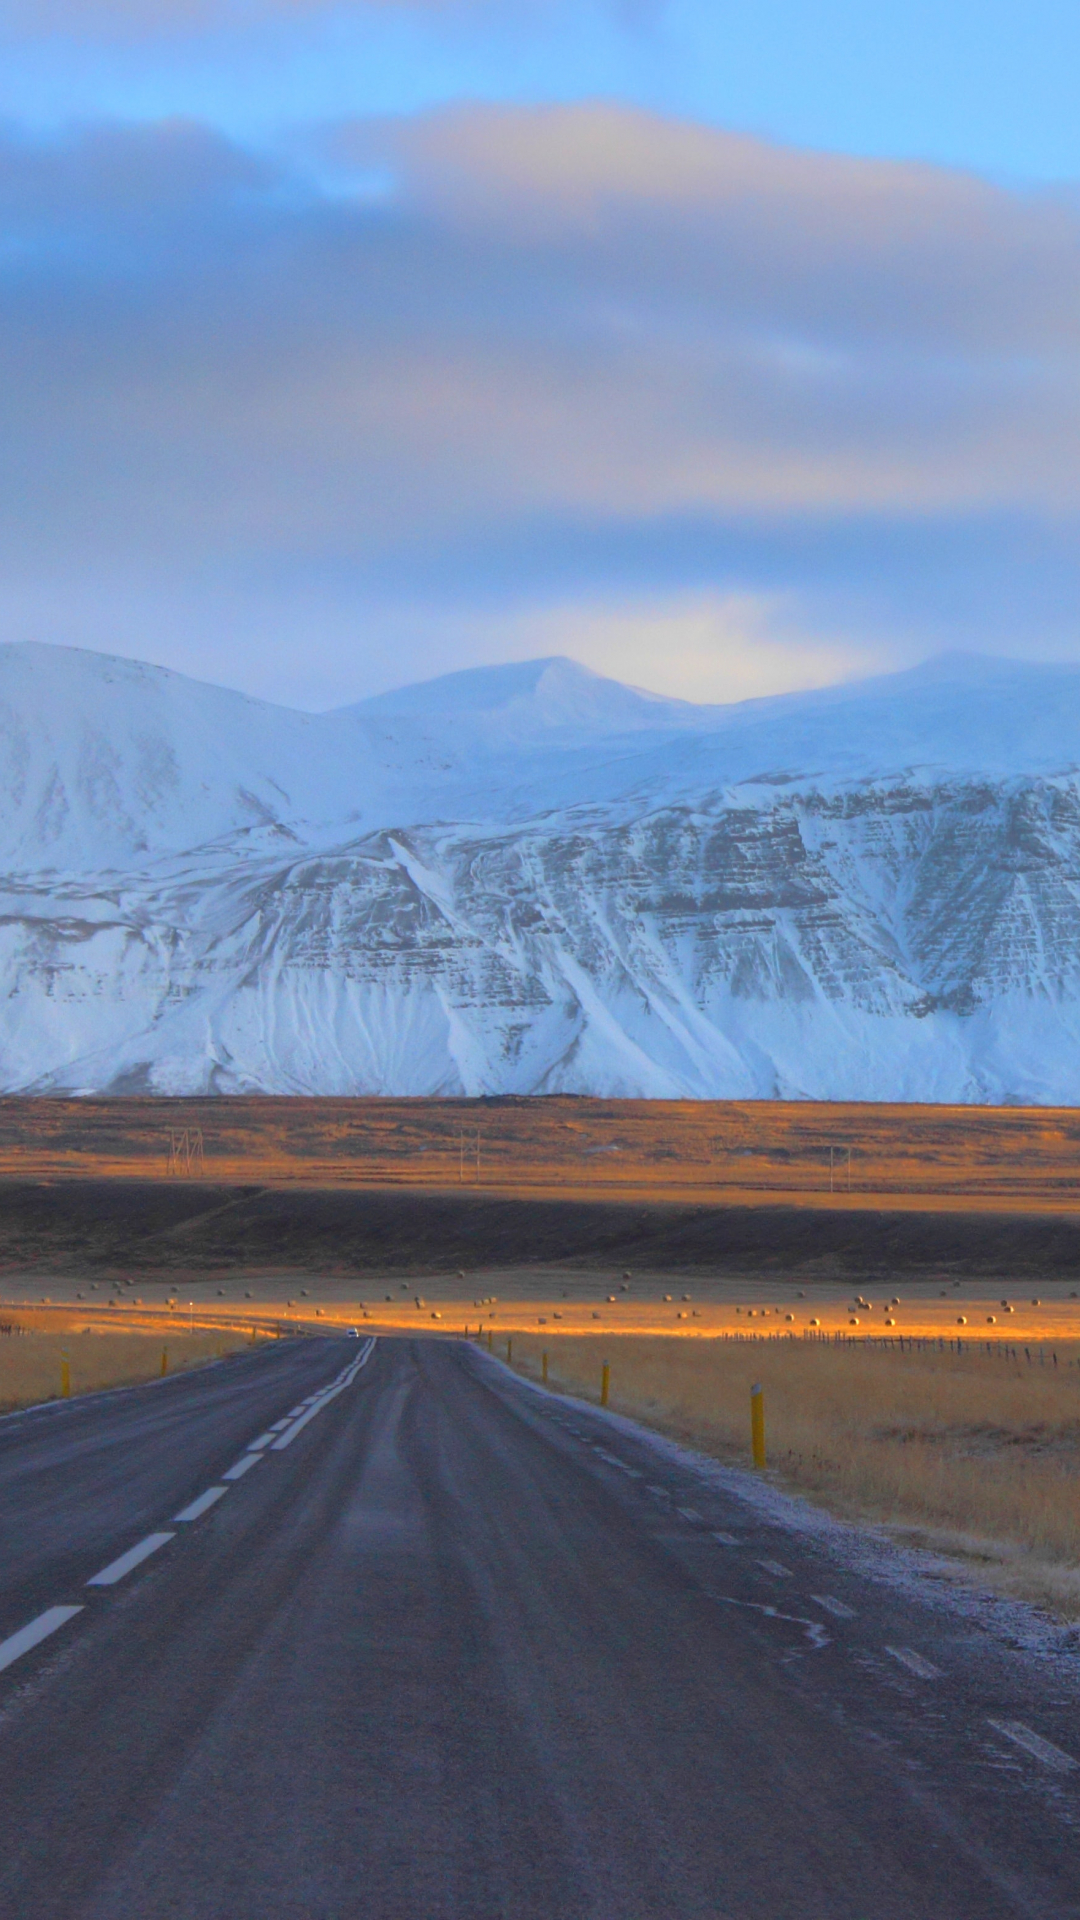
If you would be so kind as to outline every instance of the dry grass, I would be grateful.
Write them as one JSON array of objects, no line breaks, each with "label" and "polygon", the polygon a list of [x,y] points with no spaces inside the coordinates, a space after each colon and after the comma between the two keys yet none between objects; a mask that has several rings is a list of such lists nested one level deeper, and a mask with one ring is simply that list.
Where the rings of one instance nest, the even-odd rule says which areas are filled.
[{"label": "dry grass", "polygon": [[597,1400],[602,1359],[611,1361],[611,1405],[726,1461],[748,1463],[750,1385],[759,1380],[765,1391],[769,1467],[786,1483],[855,1518],[873,1518],[918,1544],[930,1544],[982,1567],[993,1583],[1047,1602],[1071,1617],[1080,1616],[1080,1368],[1076,1349],[1058,1348],[1059,1364],[1030,1365],[968,1352],[961,1356],[768,1341],[755,1344],[659,1336],[514,1336],[514,1358],[532,1377],[539,1375],[541,1349],[548,1350],[551,1384]]},{"label": "dry grass", "polygon": [[[614,1100],[556,1096],[498,1104],[449,1098],[210,1096],[179,1101],[165,1096],[68,1099],[8,1096],[0,1106],[0,1176],[15,1181],[85,1178],[153,1181],[167,1193],[182,1184],[167,1177],[172,1133],[197,1128],[203,1142],[207,1213],[221,1202],[212,1183],[326,1187],[395,1186],[447,1189],[655,1199],[679,1193],[709,1203],[738,1194],[746,1205],[783,1194],[791,1204],[847,1209],[884,1195],[902,1209],[916,1196],[920,1207],[1079,1208],[1074,1109],[777,1101]],[[461,1155],[462,1132],[472,1140],[480,1130],[479,1163]],[[176,1217],[160,1223],[168,1247]],[[104,1200],[100,1225],[112,1219],[113,1208]],[[843,1171],[829,1170],[839,1148]]]},{"label": "dry grass", "polygon": [[244,1336],[229,1332],[168,1333],[166,1338],[147,1333],[100,1331],[76,1331],[60,1334],[26,1330],[0,1336],[0,1412],[56,1398],[61,1393],[62,1357],[69,1357],[71,1395],[143,1381],[160,1376],[163,1347],[167,1349],[169,1372],[179,1371],[206,1363],[245,1344]]}]

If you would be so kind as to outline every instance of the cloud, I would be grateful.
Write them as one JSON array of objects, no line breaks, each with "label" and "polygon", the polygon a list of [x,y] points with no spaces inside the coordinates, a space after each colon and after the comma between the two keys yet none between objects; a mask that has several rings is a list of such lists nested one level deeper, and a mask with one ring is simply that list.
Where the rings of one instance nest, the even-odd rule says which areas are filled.
[{"label": "cloud", "polygon": [[[603,651],[595,606],[630,656],[666,648],[672,685],[709,677],[699,658],[779,647],[789,674],[800,648],[846,672],[854,633],[947,642],[949,620],[921,607],[914,584],[924,553],[955,629],[987,607],[980,568],[1033,641],[1059,646],[1075,608],[1068,562],[1080,477],[1080,218],[1066,200],[1007,192],[960,173],[805,153],[609,105],[526,110],[478,108],[336,128],[292,161],[249,155],[197,125],[91,129],[54,143],[0,142],[0,428],[21,483],[0,505],[0,547],[25,625],[37,603],[57,622],[57,580],[70,581],[71,638],[79,638],[79,581],[140,581],[139,605],[182,603],[242,629],[241,607],[289,606],[302,649],[316,615],[335,630],[406,600],[442,602],[461,648],[463,603],[516,620],[579,604],[582,644]],[[1025,587],[1024,542],[1049,554],[1061,592],[1054,612]],[[630,589],[651,604],[684,609],[637,630],[626,610]],[[732,608],[771,610],[738,638]],[[679,581],[677,553],[694,549],[692,576]],[[824,589],[817,549],[836,558]],[[859,556],[845,586],[844,539]]]},{"label": "cloud", "polygon": [[[0,38],[41,40],[57,33],[82,41],[99,38],[127,41],[150,40],[180,35],[248,31],[276,21],[324,16],[352,17],[391,12],[410,14],[445,24],[463,24],[497,16],[505,27],[516,19],[523,27],[561,10],[557,0],[516,0],[509,10],[503,0],[0,0]],[[615,13],[629,23],[638,15],[634,0],[611,0]],[[654,0],[642,0],[647,13]]]}]

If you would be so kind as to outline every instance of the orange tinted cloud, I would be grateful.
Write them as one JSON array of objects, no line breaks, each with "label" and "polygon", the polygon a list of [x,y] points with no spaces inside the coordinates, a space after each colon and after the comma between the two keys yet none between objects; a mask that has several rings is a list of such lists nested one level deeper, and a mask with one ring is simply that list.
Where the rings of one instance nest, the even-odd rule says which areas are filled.
[{"label": "orange tinted cloud", "polygon": [[[399,592],[510,595],[522,587],[562,605],[569,573],[597,605],[624,609],[631,591],[694,592],[781,594],[790,630],[842,644],[844,621],[923,600],[962,610],[993,579],[993,617],[1033,628],[1032,595],[1049,579],[1041,620],[1075,627],[1075,579],[1030,564],[1038,539],[1070,546],[1080,490],[1080,217],[1065,200],[1009,192],[947,170],[823,157],[608,105],[538,110],[472,109],[339,127],[298,164],[254,158],[196,125],[101,129],[34,146],[0,141],[0,193],[7,247],[0,264],[0,434],[20,483],[0,500],[0,553],[27,606],[87,568],[153,584],[174,607],[178,581],[227,582],[230,596],[284,605],[282,581],[327,624],[357,595]],[[829,620],[801,622],[796,602],[831,540]],[[931,571],[953,543],[955,573],[939,594]],[[845,581],[843,541],[854,527],[859,544]],[[695,601],[679,632],[699,633]]]}]

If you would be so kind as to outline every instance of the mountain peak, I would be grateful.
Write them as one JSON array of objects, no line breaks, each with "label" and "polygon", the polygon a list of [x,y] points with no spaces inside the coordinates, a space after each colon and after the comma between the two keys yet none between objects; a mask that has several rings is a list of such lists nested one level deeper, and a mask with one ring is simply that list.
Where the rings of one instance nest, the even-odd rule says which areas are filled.
[{"label": "mountain peak", "polygon": [[492,733],[497,730],[510,746],[528,734],[581,734],[589,737],[700,725],[702,716],[714,710],[650,693],[600,675],[567,656],[550,656],[532,660],[463,670],[375,696],[337,712],[382,719],[408,719],[431,723],[470,720]]}]

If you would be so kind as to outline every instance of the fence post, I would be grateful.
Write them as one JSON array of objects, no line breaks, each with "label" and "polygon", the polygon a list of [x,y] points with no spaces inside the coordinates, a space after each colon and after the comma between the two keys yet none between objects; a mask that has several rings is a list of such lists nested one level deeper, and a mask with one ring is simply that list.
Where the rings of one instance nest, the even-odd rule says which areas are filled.
[{"label": "fence post", "polygon": [[66,1398],[70,1397],[70,1369],[68,1353],[61,1353],[61,1397]]},{"label": "fence post", "polygon": [[764,1401],[762,1384],[754,1384],[751,1388],[751,1430],[753,1467],[757,1470],[764,1470],[766,1463]]},{"label": "fence post", "polygon": [[608,1406],[610,1373],[610,1365],[609,1361],[603,1361],[602,1368],[600,1402],[601,1407],[605,1408]]}]

